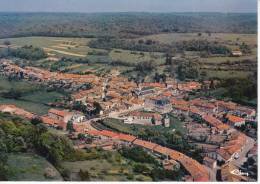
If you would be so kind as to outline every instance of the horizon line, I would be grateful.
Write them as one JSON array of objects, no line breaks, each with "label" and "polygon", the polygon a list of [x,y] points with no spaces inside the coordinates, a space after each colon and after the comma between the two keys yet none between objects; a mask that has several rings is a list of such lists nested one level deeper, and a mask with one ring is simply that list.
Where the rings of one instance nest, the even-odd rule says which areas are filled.
[{"label": "horizon line", "polygon": [[100,11],[92,12],[74,11],[76,12],[70,11],[34,11],[0,11],[0,13],[25,13],[23,14],[30,13],[54,13],[59,14],[66,13],[70,14],[68,13],[74,14],[78,13],[83,14],[94,14],[111,13],[152,13],[157,14],[155,13],[161,14],[166,13],[164,14],[177,13],[212,13],[229,14],[256,14],[259,12],[245,12],[225,11],[182,11],[184,12],[180,11]]}]

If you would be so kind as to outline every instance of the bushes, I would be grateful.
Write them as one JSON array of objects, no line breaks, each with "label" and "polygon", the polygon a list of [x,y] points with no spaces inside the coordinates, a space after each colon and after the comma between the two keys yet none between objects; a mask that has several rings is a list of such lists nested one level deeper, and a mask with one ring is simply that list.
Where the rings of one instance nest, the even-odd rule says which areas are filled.
[{"label": "bushes", "polygon": [[82,151],[74,150],[73,146],[70,140],[63,136],[55,135],[49,132],[47,128],[42,124],[37,121],[36,126],[28,122],[24,122],[20,119],[18,119],[14,122],[8,114],[4,116],[0,116],[0,151],[4,151],[8,153],[15,152],[25,151],[35,149],[37,153],[41,155],[47,159],[53,164],[57,166],[61,161],[66,160],[74,160],[72,161],[88,159],[98,158],[99,154],[93,151],[87,153]]},{"label": "bushes", "polygon": [[17,57],[23,59],[32,60],[36,60],[43,59],[47,57],[47,54],[42,50],[44,49],[36,48],[35,48],[31,46],[26,46],[19,48],[15,49],[11,49],[9,53],[10,56]]},{"label": "bushes", "polygon": [[230,49],[223,45],[219,44],[215,42],[210,42],[206,40],[192,40],[188,41],[184,41],[176,43],[175,48],[176,46],[176,50],[181,51],[194,51],[201,52],[206,51],[206,53],[216,55],[214,54],[221,55],[226,55],[226,56],[230,55],[231,52]]},{"label": "bushes", "polygon": [[150,170],[147,166],[142,163],[142,164],[137,163],[137,164],[134,165],[133,171],[137,173],[140,173],[145,175],[149,175],[150,174]]},{"label": "bushes", "polygon": [[154,157],[149,154],[145,151],[144,152],[143,148],[137,147],[129,148],[123,147],[120,151],[121,154],[125,157],[133,160],[137,162],[148,163],[158,164],[158,163]]},{"label": "bushes", "polygon": [[[9,173],[8,167],[7,164],[7,157],[6,153],[2,152],[1,151],[1,147],[0,149],[0,181],[7,181],[7,177]],[[1,141],[1,138],[0,140]],[[0,143],[1,145],[1,142]]]},{"label": "bushes", "polygon": [[84,171],[80,169],[79,174],[80,177],[82,181],[90,181],[90,175],[88,171]]},{"label": "bushes", "polygon": [[233,99],[232,100],[237,102],[241,102],[244,100],[242,99],[251,100],[257,98],[257,86],[256,77],[251,77],[251,78],[240,80],[242,79],[236,78],[232,78],[224,80],[222,80],[219,86],[224,88],[228,90],[227,91],[224,95],[225,97],[229,97]]},{"label": "bushes", "polygon": [[191,63],[182,63],[178,65],[177,70],[178,79],[182,81],[186,79],[197,79],[199,76],[199,72],[197,68],[196,69],[196,64],[195,66]]}]

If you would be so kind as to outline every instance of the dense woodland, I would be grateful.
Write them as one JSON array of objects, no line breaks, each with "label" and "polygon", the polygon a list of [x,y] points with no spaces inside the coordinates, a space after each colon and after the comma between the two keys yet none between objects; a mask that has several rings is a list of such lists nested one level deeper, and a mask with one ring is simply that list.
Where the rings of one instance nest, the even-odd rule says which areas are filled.
[{"label": "dense woodland", "polygon": [[163,33],[170,33],[175,32],[179,33],[194,32],[207,32],[246,33],[256,33],[257,29],[257,16],[253,13],[244,14],[234,13],[153,13],[102,13],[84,14],[76,13],[72,14],[66,13],[61,14],[53,13],[0,13],[0,37],[4,38],[9,37],[34,36],[56,36],[79,37],[101,37],[106,36],[126,38],[131,38],[145,35]]}]

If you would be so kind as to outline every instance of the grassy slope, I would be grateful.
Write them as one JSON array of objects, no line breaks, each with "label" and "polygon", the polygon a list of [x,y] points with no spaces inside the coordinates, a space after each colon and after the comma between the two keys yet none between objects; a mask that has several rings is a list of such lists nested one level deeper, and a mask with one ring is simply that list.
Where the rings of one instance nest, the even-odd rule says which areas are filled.
[{"label": "grassy slope", "polygon": [[[8,157],[8,164],[12,172],[10,177],[8,179],[11,181],[49,181],[53,180],[58,181],[62,181],[62,178],[59,173],[47,160],[40,156],[34,154],[24,153],[18,153],[14,154],[9,154]],[[44,176],[45,170],[46,168],[50,168],[54,170],[57,176],[52,179],[49,179]]]}]

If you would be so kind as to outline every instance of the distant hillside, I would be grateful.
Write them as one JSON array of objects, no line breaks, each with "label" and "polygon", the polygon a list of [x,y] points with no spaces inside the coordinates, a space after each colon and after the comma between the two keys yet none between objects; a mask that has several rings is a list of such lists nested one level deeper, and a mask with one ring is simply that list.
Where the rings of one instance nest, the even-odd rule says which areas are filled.
[{"label": "distant hillside", "polygon": [[95,13],[91,14],[73,13],[0,13],[0,38],[24,36],[59,36],[88,37],[113,36],[118,36],[126,38],[139,37],[137,36],[169,32],[215,32],[238,33],[256,33],[257,29],[257,15],[253,13],[243,14],[234,13],[230,14],[216,13]]}]

